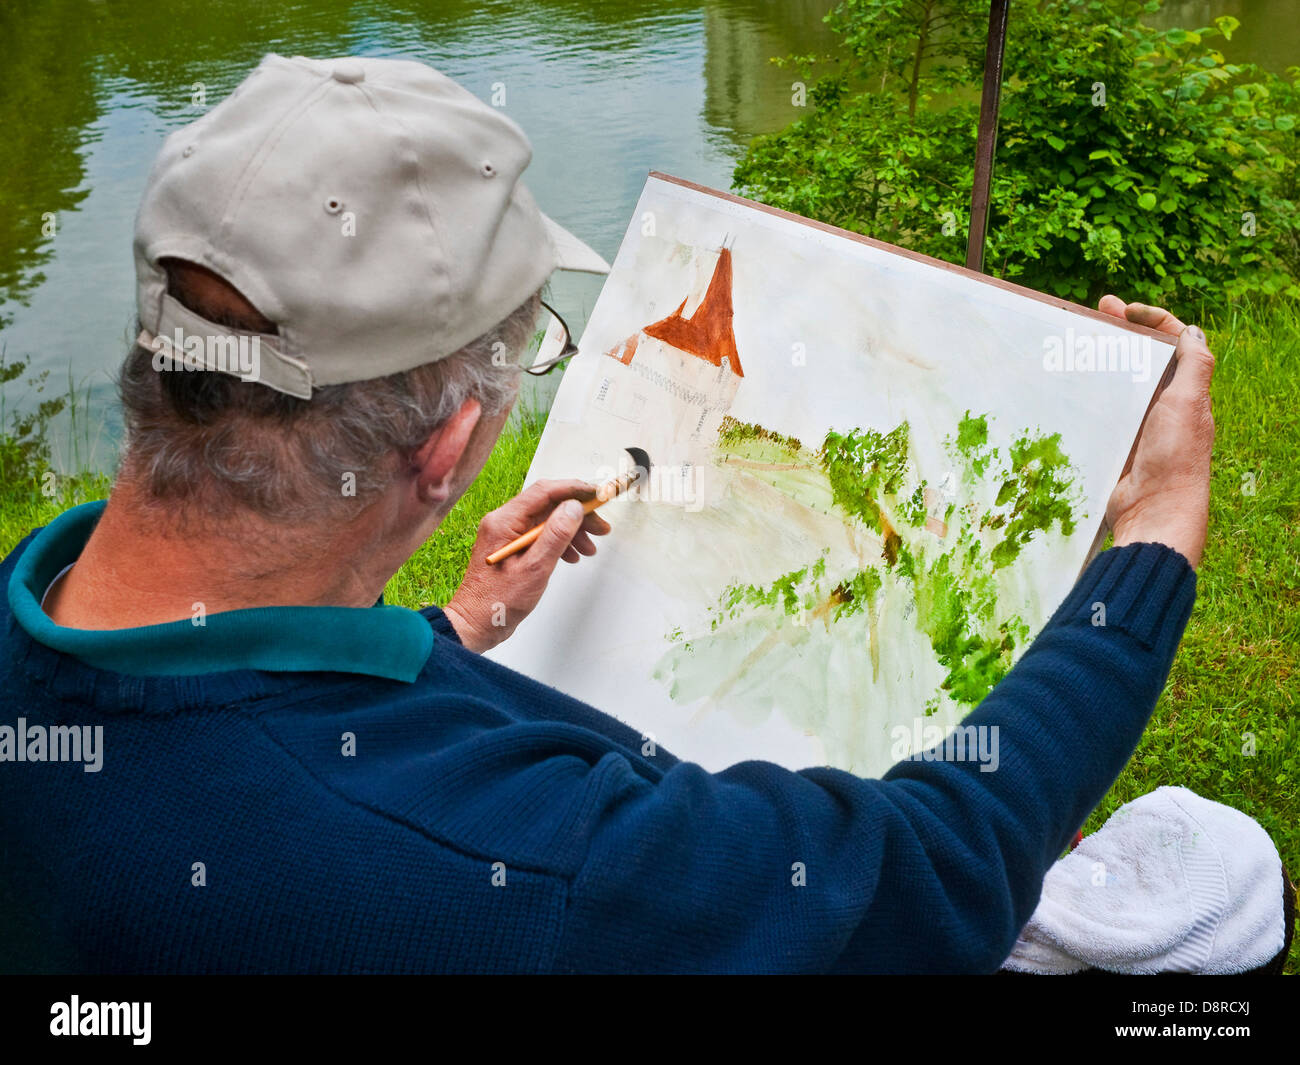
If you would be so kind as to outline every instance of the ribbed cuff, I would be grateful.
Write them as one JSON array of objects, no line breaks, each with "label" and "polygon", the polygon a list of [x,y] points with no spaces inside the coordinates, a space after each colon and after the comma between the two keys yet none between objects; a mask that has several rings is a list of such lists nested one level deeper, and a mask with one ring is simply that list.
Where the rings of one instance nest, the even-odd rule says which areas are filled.
[{"label": "ribbed cuff", "polygon": [[457,643],[463,644],[459,634],[443,611],[437,606],[424,607],[419,611],[429,622],[431,627],[435,633],[452,640]]},{"label": "ribbed cuff", "polygon": [[1128,544],[1102,552],[1092,561],[1051,620],[1050,625],[1084,622],[1116,628],[1134,637],[1148,650],[1179,639],[1189,619],[1196,592],[1196,574],[1184,556],[1168,546],[1154,543]]}]

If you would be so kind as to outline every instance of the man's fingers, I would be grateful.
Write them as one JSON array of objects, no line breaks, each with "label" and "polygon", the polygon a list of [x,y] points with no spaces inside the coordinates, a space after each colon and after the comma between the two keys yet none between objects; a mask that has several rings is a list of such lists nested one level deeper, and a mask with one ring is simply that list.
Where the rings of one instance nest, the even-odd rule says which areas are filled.
[{"label": "man's fingers", "polygon": [[1126,303],[1114,294],[1105,294],[1099,302],[1098,309],[1107,314],[1175,336],[1180,334],[1185,327],[1181,321],[1164,309],[1139,303]]},{"label": "man's fingers", "polygon": [[1117,318],[1124,319],[1126,316],[1126,304],[1118,297],[1112,294],[1106,294],[1100,301],[1098,307],[1102,312],[1109,314]]},{"label": "man's fingers", "polygon": [[[572,549],[571,544],[581,525],[584,517],[581,502],[570,499],[558,505],[548,518],[542,532],[534,543],[525,550],[524,557],[533,565],[549,571],[560,557],[566,557]],[[575,562],[578,553],[573,552]]]},{"label": "man's fingers", "polygon": [[1180,335],[1186,327],[1178,318],[1162,308],[1149,306],[1139,303],[1130,303],[1125,308],[1125,317],[1131,322],[1149,327],[1174,336]]},{"label": "man's fingers", "polygon": [[595,554],[597,550],[596,546],[586,531],[580,528],[570,545],[581,555],[590,556]]},{"label": "man's fingers", "polygon": [[586,515],[582,528],[585,533],[598,536],[607,534],[611,530],[612,526],[597,511],[592,511]]},{"label": "man's fingers", "polygon": [[584,501],[593,497],[597,487],[580,479],[544,479],[533,483],[505,506],[517,507],[520,513],[532,514],[549,512],[555,505],[565,499],[577,498]]},{"label": "man's fingers", "polygon": [[535,482],[518,495],[484,516],[479,527],[480,536],[489,551],[498,547],[497,540],[507,541],[546,521],[554,512],[558,504],[567,499],[587,500],[595,496],[596,488],[587,481],[574,480],[543,480]]},{"label": "man's fingers", "polygon": [[[594,555],[598,551],[585,526],[593,515],[583,515],[578,502],[570,500],[561,503],[547,520],[546,527],[536,543],[528,549],[530,553],[536,551],[534,561],[536,565],[548,568],[553,566],[557,557],[568,563],[577,563],[581,557]],[[601,521],[603,529],[598,531],[598,536],[609,530],[609,524]]]}]

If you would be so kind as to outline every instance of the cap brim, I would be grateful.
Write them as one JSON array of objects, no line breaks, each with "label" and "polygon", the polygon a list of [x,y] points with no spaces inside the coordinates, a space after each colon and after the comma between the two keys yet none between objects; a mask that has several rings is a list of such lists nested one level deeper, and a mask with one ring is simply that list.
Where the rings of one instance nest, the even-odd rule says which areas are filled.
[{"label": "cap brim", "polygon": [[562,227],[548,216],[542,213],[543,220],[555,251],[556,269],[601,274],[609,274],[611,267],[601,256],[585,243]]}]

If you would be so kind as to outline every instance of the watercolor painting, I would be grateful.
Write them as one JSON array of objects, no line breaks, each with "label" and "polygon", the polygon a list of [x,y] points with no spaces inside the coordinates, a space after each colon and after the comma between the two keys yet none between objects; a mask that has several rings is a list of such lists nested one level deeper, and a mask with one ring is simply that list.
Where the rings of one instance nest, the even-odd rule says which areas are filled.
[{"label": "watercolor painting", "polygon": [[1105,505],[1172,354],[1172,345],[1144,331],[661,175],[652,175],[549,417],[529,478],[579,476],[598,482],[627,471],[626,446],[645,448],[653,465],[640,489],[602,510],[615,527],[594,559],[558,570],[539,608],[491,657],[591,703],[640,731],[647,751],[662,746],[713,770],[756,757],[797,768],[824,764],[874,776],[959,723],[1012,667],[1099,545]]}]

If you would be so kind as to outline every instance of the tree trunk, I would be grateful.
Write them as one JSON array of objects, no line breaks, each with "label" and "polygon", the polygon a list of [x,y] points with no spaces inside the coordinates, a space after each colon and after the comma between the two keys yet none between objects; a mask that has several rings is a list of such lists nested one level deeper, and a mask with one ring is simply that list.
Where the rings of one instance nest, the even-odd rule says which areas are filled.
[{"label": "tree trunk", "polygon": [[919,92],[919,85],[920,69],[924,50],[928,42],[928,33],[933,0],[925,6],[920,26],[909,90],[909,102],[908,111],[909,119],[914,119]]}]

